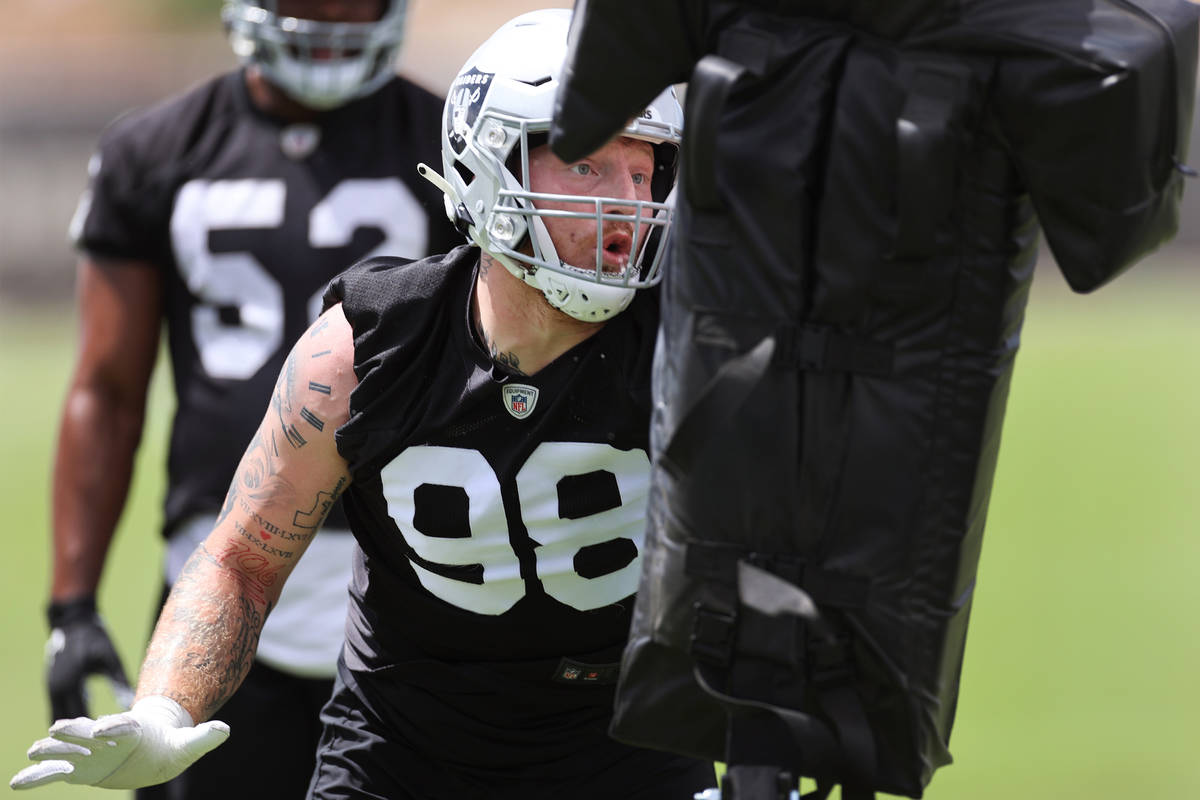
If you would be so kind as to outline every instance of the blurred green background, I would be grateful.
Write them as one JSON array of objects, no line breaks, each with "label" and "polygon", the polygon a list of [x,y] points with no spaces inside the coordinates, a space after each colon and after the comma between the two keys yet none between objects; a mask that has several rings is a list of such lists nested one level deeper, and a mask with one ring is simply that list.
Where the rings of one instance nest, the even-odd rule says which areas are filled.
[{"label": "blurred green background", "polygon": [[[959,714],[951,745],[957,763],[936,773],[927,798],[1074,798],[1200,798],[1200,629],[1194,617],[1200,603],[1199,469],[1200,327],[1194,254],[1169,251],[1089,297],[1070,295],[1048,258],[1041,264],[1016,366],[968,639]],[[10,775],[25,764],[23,751],[48,723],[40,676],[48,563],[48,476],[57,414],[73,345],[73,321],[60,307],[5,309],[0,314],[0,373],[8,379],[0,403],[0,419],[6,420],[0,498],[8,517],[8,550],[0,565],[4,596],[0,672],[6,680],[5,722],[0,727],[0,772]],[[161,370],[154,385],[150,426],[142,448],[131,506],[121,525],[101,594],[101,603],[128,668],[138,664],[158,586],[158,538],[165,425],[172,400]],[[99,790],[65,787],[39,790],[42,800],[114,796]]]},{"label": "blurred green background", "polygon": [[[1192,181],[1179,239],[1091,297],[1071,294],[1047,254],[1041,260],[1016,365],[969,633],[958,718],[950,746],[957,763],[938,772],[926,796],[934,800],[1080,797],[1099,800],[1200,798],[1200,522],[1200,303],[1200,187]],[[0,502],[7,513],[8,550],[0,561],[0,674],[5,678],[5,721],[0,727],[0,773],[9,776],[26,764],[24,751],[49,723],[41,676],[48,569],[48,485],[57,419],[75,344],[70,295],[73,261],[63,233],[82,182],[88,151],[103,125],[120,111],[152,100],[232,64],[211,0],[3,0],[16,14],[0,33],[0,364],[6,390],[0,393]],[[131,498],[102,587],[100,603],[128,669],[137,669],[157,597],[161,548],[158,536],[166,428],[173,401],[165,370],[159,369]],[[416,0],[401,69],[437,90],[485,32],[520,11],[546,4],[520,0]],[[49,787],[30,796],[48,800],[127,796],[79,787]],[[1200,155],[1193,136],[1193,164]]]}]

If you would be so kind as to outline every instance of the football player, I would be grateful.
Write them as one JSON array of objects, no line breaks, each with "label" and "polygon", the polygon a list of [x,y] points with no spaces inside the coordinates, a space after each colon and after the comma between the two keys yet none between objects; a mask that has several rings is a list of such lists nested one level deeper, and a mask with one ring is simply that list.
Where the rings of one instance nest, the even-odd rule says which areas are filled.
[{"label": "football player", "polygon": [[[77,284],[82,342],[61,421],[54,478],[54,567],[49,611],[48,686],[54,719],[85,715],[84,676],[100,671],[123,683],[124,673],[96,609],[95,598],[110,541],[124,504],[143,421],[147,388],[165,321],[177,404],[170,441],[165,519],[165,584],[174,584],[188,555],[212,528],[246,441],[253,433],[291,342],[317,317],[325,284],[346,266],[375,253],[419,258],[460,241],[442,212],[442,196],[417,175],[416,164],[436,154],[443,100],[395,74],[394,64],[404,33],[406,0],[228,0],[221,11],[229,39],[243,66],[151,108],[120,118],[105,131],[90,165],[90,181],[71,228],[81,256]],[[311,763],[319,732],[319,709],[329,695],[343,635],[353,542],[340,508],[333,508],[323,535],[274,607],[245,683],[220,712],[254,748],[226,748],[148,798],[299,797],[306,790],[309,768],[263,771],[259,759],[286,758],[289,765]]]},{"label": "football player", "polygon": [[[424,261],[374,257],[332,282],[321,318],[299,338],[280,373],[268,410],[243,457],[214,530],[187,562],[158,621],[132,711],[103,718],[60,721],[29,753],[36,762],[12,779],[18,789],[60,780],[121,788],[161,780],[224,741],[232,726],[209,720],[247,671],[257,634],[300,555],[326,535],[315,531],[340,496],[357,542],[347,636],[332,698],[322,713],[324,728],[309,798],[686,798],[716,783],[711,763],[620,744],[607,735],[619,657],[629,629],[647,499],[650,369],[657,322],[658,234],[666,233],[682,114],[672,91],[665,92],[598,151],[572,164],[556,159],[545,142],[566,45],[570,11],[556,8],[522,15],[501,28],[473,54],[450,87],[443,118],[441,175],[423,166],[469,243]],[[263,759],[258,768],[278,774],[277,764]],[[234,746],[254,751],[259,743],[244,739]]]}]

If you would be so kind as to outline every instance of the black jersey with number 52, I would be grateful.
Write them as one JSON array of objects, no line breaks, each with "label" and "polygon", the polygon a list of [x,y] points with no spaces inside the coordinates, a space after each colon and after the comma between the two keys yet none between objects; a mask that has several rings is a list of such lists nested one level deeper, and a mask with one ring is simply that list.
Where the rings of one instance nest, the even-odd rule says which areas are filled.
[{"label": "black jersey with number 52", "polygon": [[166,530],[192,514],[217,513],[241,454],[264,413],[274,380],[292,343],[316,316],[325,284],[356,260],[378,253],[417,258],[447,249],[461,241],[445,219],[440,195],[415,173],[418,161],[437,162],[442,100],[400,77],[373,94],[304,125],[287,125],[261,114],[250,102],[242,73],[235,70],[148,109],[120,118],[105,132],[89,168],[91,178],[72,227],[77,244],[98,261],[142,261],[164,270],[166,318],[178,406],[170,443]]},{"label": "black jersey with number 52", "polygon": [[614,661],[627,635],[638,577],[649,477],[648,444],[650,367],[659,306],[653,292],[642,291],[627,310],[533,376],[512,376],[495,366],[472,330],[468,309],[480,251],[463,245],[446,256],[408,264],[398,259],[374,259],[354,267],[331,284],[326,303],[341,302],[355,334],[355,369],[360,382],[351,398],[351,418],[337,433],[338,449],[349,462],[354,479],[343,500],[361,550],[352,584],[346,658],[351,669],[377,669],[421,658],[488,661],[551,659],[561,656],[602,653]]}]

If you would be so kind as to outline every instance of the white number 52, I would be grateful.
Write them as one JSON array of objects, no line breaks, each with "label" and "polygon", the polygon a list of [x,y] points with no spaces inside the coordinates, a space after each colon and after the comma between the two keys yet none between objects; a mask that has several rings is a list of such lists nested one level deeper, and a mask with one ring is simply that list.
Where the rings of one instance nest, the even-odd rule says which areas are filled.
[{"label": "white number 52", "polygon": [[[238,180],[195,180],[185,183],[177,193],[170,224],[173,247],[182,278],[199,301],[192,310],[193,337],[204,369],[213,378],[246,380],[256,374],[284,343],[284,289],[253,255],[246,252],[212,253],[208,245],[209,233],[217,230],[279,228],[284,224],[286,189],[283,179],[242,179]],[[384,233],[384,242],[362,258],[383,254],[423,257],[427,246],[426,216],[418,201],[399,178],[377,179],[350,179],[341,181],[310,210],[307,227],[308,244],[314,248],[344,247],[358,228],[373,227]],[[306,301],[310,323],[320,310],[322,286]],[[221,309],[236,308],[236,323],[221,318]]]}]

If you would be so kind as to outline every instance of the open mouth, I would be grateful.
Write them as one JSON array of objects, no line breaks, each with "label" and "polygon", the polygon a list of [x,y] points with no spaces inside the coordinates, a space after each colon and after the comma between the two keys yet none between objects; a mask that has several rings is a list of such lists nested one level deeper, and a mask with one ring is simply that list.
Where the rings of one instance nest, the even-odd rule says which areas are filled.
[{"label": "open mouth", "polygon": [[633,238],[631,233],[623,230],[609,232],[604,238],[602,245],[602,268],[605,273],[622,273],[629,264]]}]

